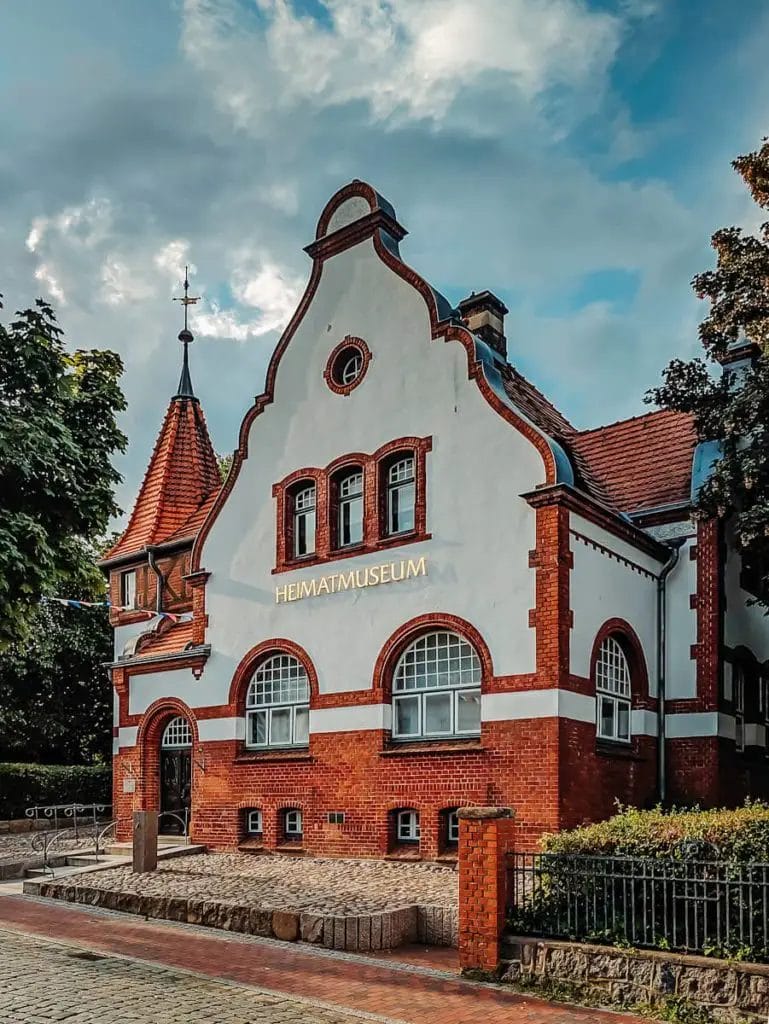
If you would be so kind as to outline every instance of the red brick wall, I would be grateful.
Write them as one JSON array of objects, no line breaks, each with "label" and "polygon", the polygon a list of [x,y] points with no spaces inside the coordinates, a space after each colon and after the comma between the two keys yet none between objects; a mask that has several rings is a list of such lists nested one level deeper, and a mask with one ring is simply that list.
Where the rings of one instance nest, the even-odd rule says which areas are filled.
[{"label": "red brick wall", "polygon": [[500,941],[505,918],[507,887],[507,853],[512,851],[515,835],[515,823],[508,810],[496,808],[466,808],[460,812],[459,866],[459,892],[460,904],[459,943],[460,965],[463,970],[495,971],[500,964]]},{"label": "red brick wall", "polygon": [[[381,856],[388,852],[388,813],[397,808],[413,808],[420,813],[422,857],[434,859],[442,848],[440,811],[470,804],[504,803],[517,809],[519,848],[534,848],[542,832],[558,829],[558,723],[554,718],[541,720],[484,724],[481,743],[447,744],[408,752],[386,745],[383,731],[313,734],[308,754],[248,754],[238,741],[195,743],[193,750],[193,838],[217,848],[234,848],[242,838],[242,808],[259,807],[263,812],[265,847],[272,848],[279,844],[279,811],[293,806],[303,810],[305,851],[332,855]],[[151,809],[158,807],[158,743],[167,715],[148,731],[135,798],[122,794],[123,767],[138,760],[135,751],[125,749],[115,761],[115,804],[121,817],[140,807]],[[345,812],[344,825],[330,825],[325,818],[330,811]]]}]

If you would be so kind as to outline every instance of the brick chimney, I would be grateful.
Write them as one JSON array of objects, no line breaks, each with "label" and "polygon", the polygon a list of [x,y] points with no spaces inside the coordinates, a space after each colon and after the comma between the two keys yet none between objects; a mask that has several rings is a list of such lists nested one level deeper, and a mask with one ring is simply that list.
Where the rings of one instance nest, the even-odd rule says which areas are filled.
[{"label": "brick chimney", "polygon": [[486,290],[477,294],[473,293],[459,303],[459,310],[463,320],[468,328],[480,337],[504,359],[507,359],[507,346],[504,331],[504,317],[509,311],[502,301],[490,291]]}]

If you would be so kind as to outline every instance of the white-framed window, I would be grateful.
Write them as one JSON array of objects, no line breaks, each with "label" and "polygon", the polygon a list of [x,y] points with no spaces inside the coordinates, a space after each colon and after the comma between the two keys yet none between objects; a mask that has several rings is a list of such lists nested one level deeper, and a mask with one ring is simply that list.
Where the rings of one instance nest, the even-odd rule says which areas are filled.
[{"label": "white-framed window", "polygon": [[738,662],[733,665],[733,695],[735,718],[735,747],[738,752],[743,752],[745,748],[745,681],[746,675],[744,663]]},{"label": "white-framed window", "polygon": [[120,602],[122,607],[133,609],[137,607],[137,575],[136,570],[127,570],[121,574],[120,581]]},{"label": "white-framed window", "polygon": [[352,383],[357,379],[361,372],[363,364],[363,356],[359,349],[352,348],[343,354],[341,364],[339,375],[341,385],[348,385]]},{"label": "white-framed window", "polygon": [[627,658],[619,640],[611,635],[604,639],[599,650],[595,670],[595,677],[597,712],[597,734],[599,738],[612,741],[630,743],[631,681],[630,669]]},{"label": "white-framed window", "polygon": [[458,814],[456,810],[447,811],[446,824],[446,837],[448,845],[457,845],[459,841],[459,821]]},{"label": "white-framed window", "polygon": [[161,749],[176,749],[190,747],[193,741],[192,732],[189,722],[184,716],[176,716],[169,721],[166,726],[162,735],[161,744]]},{"label": "white-framed window", "polygon": [[246,746],[254,748],[306,746],[309,740],[309,682],[303,665],[293,656],[278,652],[266,658],[258,667],[249,685],[246,697],[246,717],[247,721]]},{"label": "white-framed window", "polygon": [[246,830],[249,835],[261,835],[263,831],[263,819],[261,809],[254,808],[246,810]]},{"label": "white-framed window", "polygon": [[396,664],[393,680],[393,737],[397,739],[413,739],[479,735],[482,665],[474,648],[460,635],[447,631],[435,631],[420,636],[407,647]]},{"label": "white-framed window", "polygon": [[418,843],[420,838],[420,823],[419,812],[412,810],[402,810],[397,813],[396,820],[396,837],[398,842]]},{"label": "white-framed window", "polygon": [[316,523],[316,488],[314,483],[308,483],[294,492],[292,502],[293,557],[298,558],[315,553]]},{"label": "white-framed window", "polygon": [[337,523],[337,543],[339,547],[349,546],[361,543],[363,539],[363,471],[356,468],[339,477],[337,485],[338,516]]},{"label": "white-framed window", "polygon": [[413,454],[409,453],[396,458],[389,466],[386,476],[386,534],[393,535],[413,531],[415,526],[416,483],[415,472],[415,459]]},{"label": "white-framed window", "polygon": [[283,829],[285,837],[300,837],[303,833],[302,811],[298,809],[289,809],[284,812],[283,821]]}]

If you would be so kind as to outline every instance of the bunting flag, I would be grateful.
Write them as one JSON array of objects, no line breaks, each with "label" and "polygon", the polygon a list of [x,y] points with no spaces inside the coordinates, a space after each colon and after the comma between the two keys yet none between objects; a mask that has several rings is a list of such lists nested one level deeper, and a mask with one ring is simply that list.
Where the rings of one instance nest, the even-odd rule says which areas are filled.
[{"label": "bunting flag", "polygon": [[73,608],[86,608],[109,607],[119,611],[143,613],[149,617],[157,617],[169,620],[175,623],[191,618],[191,614],[176,614],[152,609],[138,608],[131,606],[114,605],[109,601],[93,602],[55,597],[43,597],[44,602],[54,603]]}]

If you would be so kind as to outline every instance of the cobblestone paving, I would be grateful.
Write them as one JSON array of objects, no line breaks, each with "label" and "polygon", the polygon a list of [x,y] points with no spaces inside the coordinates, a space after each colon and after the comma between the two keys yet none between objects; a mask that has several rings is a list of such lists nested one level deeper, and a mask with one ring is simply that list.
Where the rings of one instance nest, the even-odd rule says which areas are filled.
[{"label": "cobblestone paving", "polygon": [[458,906],[458,874],[451,868],[430,864],[402,864],[390,862],[234,854],[202,854],[159,863],[155,874],[136,875],[127,867],[85,873],[67,881],[71,884],[141,895],[213,900],[221,903],[346,916],[367,914],[408,905],[454,907]]},{"label": "cobblestone paving", "polygon": [[359,1024],[367,1020],[385,1020],[378,1016],[356,1014],[344,1009],[338,1010],[254,988],[206,979],[172,969],[51,943],[16,933],[0,931],[0,1024],[162,1024],[314,1024]]}]

